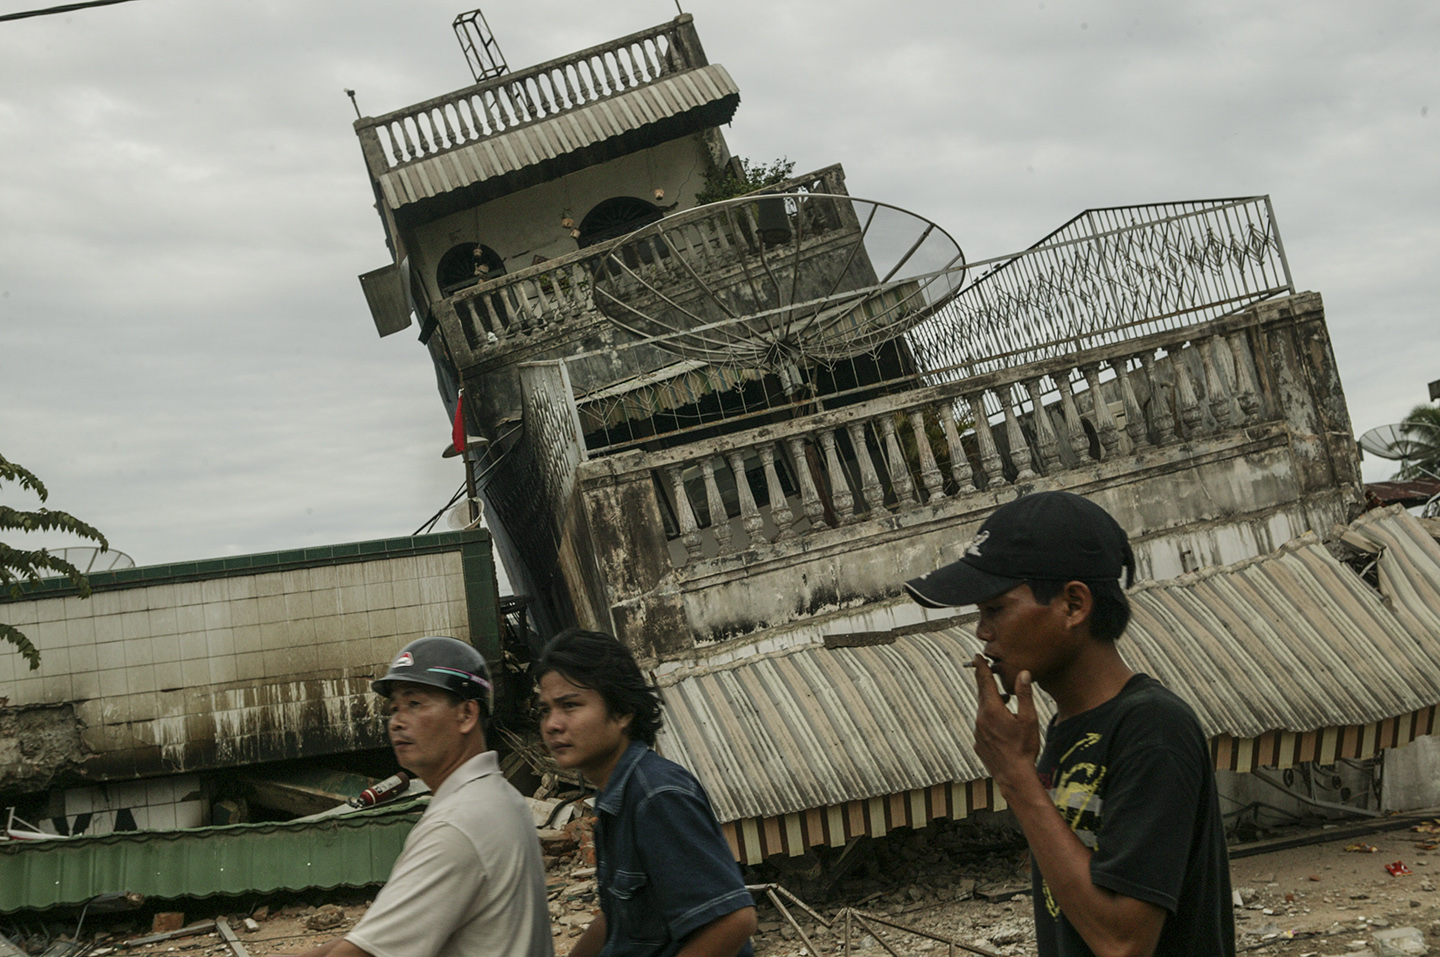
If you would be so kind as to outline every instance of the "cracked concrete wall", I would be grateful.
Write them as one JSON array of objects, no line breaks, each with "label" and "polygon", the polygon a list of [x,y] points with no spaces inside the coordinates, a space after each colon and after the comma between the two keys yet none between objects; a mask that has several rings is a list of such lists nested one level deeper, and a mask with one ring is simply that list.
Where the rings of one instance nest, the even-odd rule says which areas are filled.
[{"label": "cracked concrete wall", "polygon": [[[15,653],[0,655],[0,683],[11,705],[0,710],[0,795],[28,793],[59,784],[129,779],[382,747],[386,744],[380,700],[369,684],[406,642],[431,633],[471,640],[474,620],[465,564],[473,537],[489,553],[485,533],[453,534],[454,548],[352,561],[175,581],[158,574],[151,583],[117,584],[103,575],[92,576],[94,592],[88,601],[72,594],[0,603],[0,617],[25,631],[42,653],[41,669],[30,671]],[[487,594],[493,615],[493,566]],[[135,573],[167,572],[177,565]]]},{"label": "cracked concrete wall", "polygon": [[0,794],[11,789],[42,790],[58,777],[75,773],[82,765],[83,748],[80,737],[82,725],[70,703],[50,705],[0,708]]},{"label": "cracked concrete wall", "polygon": [[[641,654],[662,658],[699,645],[757,633],[838,609],[851,608],[898,594],[902,581],[959,558],[959,550],[993,508],[1023,493],[1060,488],[1087,496],[1112,512],[1135,540],[1140,577],[1161,579],[1266,553],[1307,531],[1323,532],[1354,517],[1361,505],[1358,457],[1325,326],[1320,296],[1306,293],[1255,307],[1261,398],[1267,411],[1262,421],[1203,433],[1164,446],[1140,448],[990,491],[969,492],[834,527],[822,523],[739,551],[688,560],[679,539],[667,541],[647,452],[628,452],[584,462],[577,474],[616,631]],[[894,396],[894,409],[904,410],[911,395]],[[793,494],[788,505],[799,516],[801,501]]]}]

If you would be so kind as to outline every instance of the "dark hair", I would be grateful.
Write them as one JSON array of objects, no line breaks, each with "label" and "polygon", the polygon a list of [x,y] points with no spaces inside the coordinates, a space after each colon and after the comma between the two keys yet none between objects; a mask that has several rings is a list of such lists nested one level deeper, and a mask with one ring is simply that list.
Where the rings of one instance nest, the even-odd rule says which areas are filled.
[{"label": "dark hair", "polygon": [[615,637],[601,632],[568,629],[553,636],[530,670],[536,683],[549,672],[557,672],[574,684],[599,692],[612,716],[632,716],[627,732],[631,739],[652,746],[663,721],[657,687],[646,680],[630,650]]},{"label": "dark hair", "polygon": [[[1093,601],[1089,622],[1091,636],[1098,640],[1112,643],[1120,637],[1128,625],[1131,615],[1128,598],[1118,581],[1083,581],[1091,593]],[[1036,601],[1041,604],[1048,604],[1062,591],[1067,582],[1053,580],[1027,581]]]}]

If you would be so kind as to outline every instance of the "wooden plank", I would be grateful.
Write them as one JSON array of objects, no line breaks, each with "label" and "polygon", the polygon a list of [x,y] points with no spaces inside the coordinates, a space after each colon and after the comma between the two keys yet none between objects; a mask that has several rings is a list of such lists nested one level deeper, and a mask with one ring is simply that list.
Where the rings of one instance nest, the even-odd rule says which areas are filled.
[{"label": "wooden plank", "polygon": [[249,952],[240,941],[224,918],[220,917],[215,920],[215,927],[237,957],[250,957]]},{"label": "wooden plank", "polygon": [[120,944],[121,947],[128,948],[184,937],[208,933],[216,929],[216,922],[207,920],[173,931],[150,935],[126,941]]}]

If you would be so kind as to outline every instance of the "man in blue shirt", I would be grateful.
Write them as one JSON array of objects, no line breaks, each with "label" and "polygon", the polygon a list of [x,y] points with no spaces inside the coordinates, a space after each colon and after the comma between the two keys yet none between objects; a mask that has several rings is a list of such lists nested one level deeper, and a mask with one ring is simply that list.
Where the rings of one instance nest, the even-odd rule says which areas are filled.
[{"label": "man in blue shirt", "polygon": [[757,926],[753,902],[703,789],[690,772],[651,750],[662,720],[657,689],[646,681],[629,650],[613,636],[571,629],[554,637],[536,664],[542,737],[559,767],[578,771],[597,789],[595,838],[601,910],[570,951],[570,957],[751,957],[750,937]]}]

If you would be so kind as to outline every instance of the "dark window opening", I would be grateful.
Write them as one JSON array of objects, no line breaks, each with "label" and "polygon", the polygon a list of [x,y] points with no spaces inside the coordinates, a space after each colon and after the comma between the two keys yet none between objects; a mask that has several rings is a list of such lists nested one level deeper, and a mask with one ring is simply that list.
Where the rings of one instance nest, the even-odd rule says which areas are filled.
[{"label": "dark window opening", "polygon": [[436,281],[444,298],[459,290],[502,275],[506,272],[503,259],[490,247],[472,242],[456,244],[442,256],[436,270]]},{"label": "dark window opening", "polygon": [[649,202],[635,197],[621,196],[604,200],[591,209],[583,219],[579,228],[580,235],[576,241],[580,249],[625,235],[662,218],[664,210]]}]

